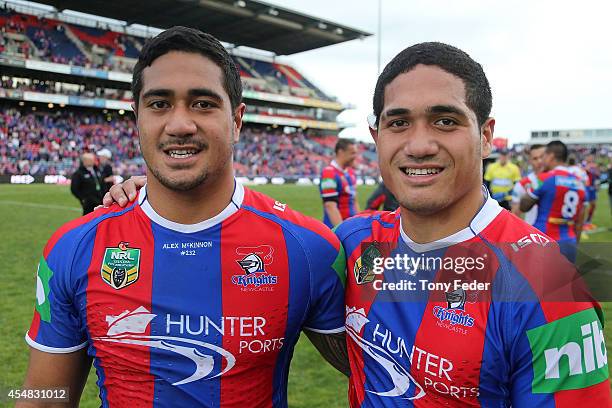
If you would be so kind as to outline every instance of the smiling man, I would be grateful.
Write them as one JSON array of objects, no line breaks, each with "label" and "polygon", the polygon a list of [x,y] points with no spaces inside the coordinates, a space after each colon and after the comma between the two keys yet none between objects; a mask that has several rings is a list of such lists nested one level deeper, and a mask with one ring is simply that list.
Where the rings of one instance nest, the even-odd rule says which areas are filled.
[{"label": "smiling man", "polygon": [[349,399],[352,407],[446,406],[459,407],[571,407],[585,403],[599,407],[612,407],[601,310],[552,240],[502,208],[482,185],[482,160],[490,153],[495,121],[490,116],[492,98],[489,84],[481,66],[460,49],[440,43],[421,43],[405,49],[388,64],[378,79],[373,102],[374,113],[369,121],[377,148],[383,181],[401,205],[398,210],[354,217],[340,225],[336,231],[347,253],[346,323],[351,371]]},{"label": "smiling man", "polygon": [[[225,49],[213,36],[186,27],[173,27],[147,42],[134,69],[132,88],[142,153],[148,168],[148,183],[139,193],[136,202],[99,210],[60,228],[47,243],[38,267],[36,309],[26,340],[32,349],[24,387],[30,389],[67,387],[71,406],[77,406],[92,360],[96,368],[102,406],[118,407],[199,406],[210,407],[287,406],[287,379],[290,360],[301,329],[337,368],[348,374],[344,333],[343,288],[344,254],[337,238],[321,223],[291,210],[287,205],[243,187],[234,179],[232,166],[233,148],[239,137],[245,106],[242,102],[239,72]],[[44,406],[42,401],[28,401],[17,406]]]}]

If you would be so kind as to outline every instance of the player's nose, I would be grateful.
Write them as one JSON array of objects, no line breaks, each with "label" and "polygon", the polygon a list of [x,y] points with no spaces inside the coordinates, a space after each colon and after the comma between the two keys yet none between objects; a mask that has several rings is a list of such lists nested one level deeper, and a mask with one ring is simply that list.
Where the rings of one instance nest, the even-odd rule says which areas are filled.
[{"label": "player's nose", "polygon": [[166,134],[177,137],[193,136],[197,130],[197,126],[189,109],[181,104],[177,104],[168,117],[168,121],[166,122],[165,129]]},{"label": "player's nose", "polygon": [[427,126],[415,124],[415,127],[412,133],[405,139],[403,147],[403,152],[408,156],[419,158],[434,156],[439,152],[439,146],[436,138]]}]

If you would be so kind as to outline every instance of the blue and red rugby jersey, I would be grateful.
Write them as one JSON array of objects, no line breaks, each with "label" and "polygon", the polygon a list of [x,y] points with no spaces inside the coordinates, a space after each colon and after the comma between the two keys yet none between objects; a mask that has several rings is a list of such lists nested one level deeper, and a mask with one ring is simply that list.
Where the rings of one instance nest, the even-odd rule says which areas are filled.
[{"label": "blue and red rugby jersey", "polygon": [[[339,211],[342,218],[344,220],[353,216],[357,213],[356,208],[356,177],[353,168],[342,169],[335,160],[323,169],[320,180],[320,194],[323,201],[332,200],[337,202]],[[327,212],[323,209],[324,215],[323,220],[324,224],[331,228],[335,226],[331,222]]]},{"label": "blue and red rugby jersey", "polygon": [[[350,364],[349,399],[351,407],[507,407],[521,408],[574,407],[580,404],[601,407],[612,407],[606,350],[603,337],[603,319],[599,305],[592,299],[570,263],[561,255],[555,242],[502,208],[489,196],[467,228],[442,240],[427,244],[414,243],[402,230],[399,210],[355,217],[344,222],[336,231],[347,253],[346,325]],[[380,263],[376,259],[406,259],[411,266]],[[465,283],[473,283],[474,287],[461,287]]]},{"label": "blue and red rugby jersey", "polygon": [[285,205],[237,183],[231,202],[218,216],[194,225],[177,224],[160,217],[148,203],[146,188],[141,190],[137,201],[124,209],[114,206],[75,220],[60,228],[46,245],[37,273],[37,301],[33,321],[25,339],[29,345],[44,352],[67,353],[86,347],[97,370],[102,407],[206,406],[211,407],[286,407],[288,368],[301,329],[324,333],[344,332],[344,253],[335,235],[320,222],[297,213]]},{"label": "blue and red rugby jersey", "polygon": [[534,226],[558,242],[565,241],[575,241],[576,237],[574,229],[574,224],[584,204],[585,198],[585,188],[583,182],[566,168],[562,166],[558,166],[552,170],[539,175],[541,182],[539,186],[531,191],[527,189],[527,194],[538,201],[538,214]]}]

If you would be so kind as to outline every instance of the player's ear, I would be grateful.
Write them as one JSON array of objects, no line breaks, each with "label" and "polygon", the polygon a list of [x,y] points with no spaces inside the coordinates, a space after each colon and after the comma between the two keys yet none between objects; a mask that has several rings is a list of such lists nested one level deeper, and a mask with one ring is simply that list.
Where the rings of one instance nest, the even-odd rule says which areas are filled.
[{"label": "player's ear", "polygon": [[233,143],[237,143],[239,139],[239,135],[242,127],[242,123],[243,117],[246,107],[245,103],[241,103],[235,108],[233,116]]},{"label": "player's ear", "polygon": [[373,114],[369,114],[367,118],[368,126],[371,136],[376,144],[378,137],[377,129],[378,131],[377,117]]},{"label": "player's ear", "polygon": [[492,150],[492,144],[495,122],[495,118],[489,117],[482,126],[480,134],[481,152],[481,158],[483,159],[489,156]]}]

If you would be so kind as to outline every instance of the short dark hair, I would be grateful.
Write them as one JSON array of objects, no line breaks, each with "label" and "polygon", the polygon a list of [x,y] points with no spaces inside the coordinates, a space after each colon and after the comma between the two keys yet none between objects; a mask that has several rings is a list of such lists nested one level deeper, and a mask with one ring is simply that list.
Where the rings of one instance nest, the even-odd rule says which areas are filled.
[{"label": "short dark hair", "polygon": [[348,138],[339,138],[335,146],[335,153],[338,153],[339,150],[345,150],[350,146],[355,145],[355,140]]},{"label": "short dark hair", "polygon": [[134,68],[131,87],[135,104],[138,107],[138,99],[143,86],[143,70],[150,65],[158,58],[172,51],[178,51],[199,54],[211,60],[220,67],[223,73],[223,86],[229,97],[232,109],[236,108],[242,102],[242,85],[238,69],[228,52],[214,36],[195,29],[181,26],[175,26],[162,32],[155,37],[148,40],[142,49]]},{"label": "short dark hair", "polygon": [[573,154],[568,157],[568,163],[571,167],[572,166],[576,164],[576,158]]},{"label": "short dark hair", "polygon": [[557,161],[564,163],[567,161],[568,155],[568,150],[566,145],[562,142],[558,140],[550,141],[546,146],[546,152],[553,154],[553,155]]},{"label": "short dark hair", "polygon": [[455,47],[440,42],[426,42],[414,45],[405,49],[395,56],[392,61],[388,63],[378,78],[373,99],[373,108],[377,125],[384,105],[384,97],[385,87],[399,75],[410,71],[420,64],[436,66],[447,72],[460,78],[464,83],[466,94],[466,105],[475,112],[479,126],[482,126],[489,116],[492,108],[492,95],[489,83],[481,65],[475,61],[465,52]]},{"label": "short dark hair", "polygon": [[546,147],[545,145],[541,144],[533,144],[528,147],[528,152],[532,152],[530,151],[534,150]]}]

